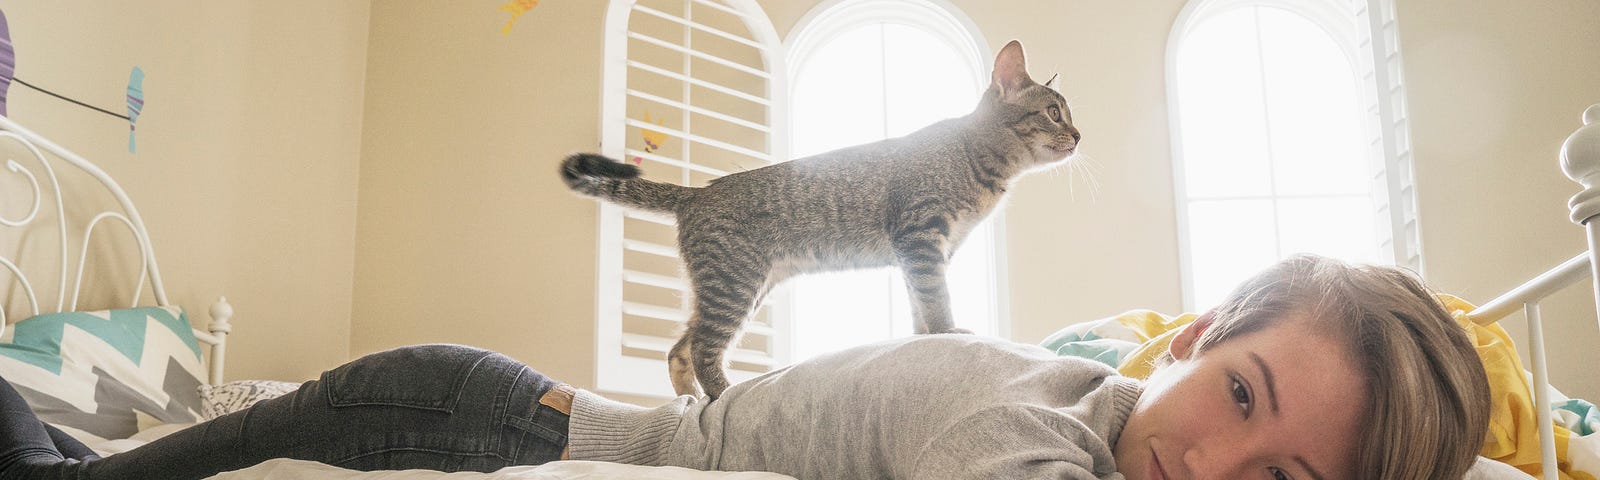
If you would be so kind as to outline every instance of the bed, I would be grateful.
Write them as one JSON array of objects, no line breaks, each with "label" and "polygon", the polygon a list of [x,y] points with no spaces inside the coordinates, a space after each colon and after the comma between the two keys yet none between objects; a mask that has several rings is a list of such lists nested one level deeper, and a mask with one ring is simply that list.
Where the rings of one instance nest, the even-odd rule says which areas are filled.
[{"label": "bed", "polygon": [[[150,237],[132,201],[110,176],[94,164],[5,117],[0,117],[0,150],[7,159],[0,180],[0,271],[0,373],[14,384],[45,421],[57,426],[104,454],[116,454],[192,424],[291,390],[293,383],[258,380],[224,381],[226,344],[234,309],[222,298],[208,307],[205,328],[194,328],[190,312],[168,300]],[[1596,275],[1600,267],[1586,251],[1479,307],[1453,298],[1464,328],[1482,329],[1481,338],[1505,338],[1503,346],[1513,348],[1496,322],[1521,309],[1529,324],[1531,371],[1524,371],[1512,350],[1505,388],[1516,390],[1540,409],[1496,405],[1497,412],[1528,428],[1504,434],[1500,446],[1510,454],[1481,458],[1468,477],[1485,479],[1564,478],[1595,479],[1600,470],[1600,411],[1577,412],[1582,399],[1567,399],[1549,387],[1538,302],[1548,294]],[[495,473],[445,473],[422,471],[354,472],[312,462],[277,460],[215,476],[219,479],[551,479],[661,478],[695,480],[780,480],[792,477],[762,472],[701,472],[672,467],[647,467],[573,461],[504,469]],[[1043,346],[1064,355],[1086,356],[1121,368],[1161,348],[1160,337],[1187,317],[1137,311],[1111,318],[1074,324],[1045,340]],[[1585,187],[1572,201],[1572,220],[1587,227],[1591,251],[1600,245],[1600,230],[1587,222],[1600,214],[1600,104],[1584,112],[1584,126],[1570,136],[1562,152],[1563,169]],[[1600,284],[1594,287],[1600,306]]]}]

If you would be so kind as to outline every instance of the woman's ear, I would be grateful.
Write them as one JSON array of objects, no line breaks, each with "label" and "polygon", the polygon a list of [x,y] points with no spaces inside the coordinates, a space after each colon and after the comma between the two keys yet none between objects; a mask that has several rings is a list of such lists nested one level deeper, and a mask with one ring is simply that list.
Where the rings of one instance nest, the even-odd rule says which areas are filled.
[{"label": "woman's ear", "polygon": [[1173,338],[1169,348],[1169,352],[1175,360],[1187,360],[1193,353],[1194,345],[1200,335],[1204,333],[1214,323],[1214,311],[1207,311],[1182,328],[1177,336]]}]

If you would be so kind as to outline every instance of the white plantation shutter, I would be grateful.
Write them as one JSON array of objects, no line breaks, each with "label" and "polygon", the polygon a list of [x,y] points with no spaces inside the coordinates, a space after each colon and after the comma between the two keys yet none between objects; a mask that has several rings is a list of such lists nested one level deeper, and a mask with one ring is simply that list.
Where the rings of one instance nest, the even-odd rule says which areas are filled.
[{"label": "white plantation shutter", "polygon": [[[699,187],[724,174],[762,167],[783,158],[783,113],[780,39],[755,0],[612,0],[606,21],[602,103],[602,154],[639,163],[648,179]],[[597,309],[597,390],[658,397],[673,395],[664,358],[691,313],[692,296],[677,253],[673,218],[601,204],[599,214]],[[782,364],[787,352],[780,322],[764,308],[745,324],[744,336],[728,353],[730,381],[738,382]],[[646,131],[660,140],[655,147],[646,142]]]},{"label": "white plantation shutter", "polygon": [[1362,83],[1365,88],[1365,111],[1371,119],[1369,123],[1369,158],[1382,165],[1375,165],[1374,193],[1380,236],[1386,261],[1422,273],[1420,231],[1418,227],[1417,201],[1401,60],[1393,0],[1349,0],[1358,20],[1359,58],[1355,65],[1362,75]]}]

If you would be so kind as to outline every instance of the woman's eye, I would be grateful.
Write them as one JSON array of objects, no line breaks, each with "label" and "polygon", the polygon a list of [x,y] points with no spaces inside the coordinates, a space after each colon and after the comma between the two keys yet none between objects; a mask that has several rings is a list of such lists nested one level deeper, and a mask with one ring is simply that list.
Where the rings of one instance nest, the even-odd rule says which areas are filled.
[{"label": "woman's eye", "polygon": [[1232,380],[1231,391],[1234,402],[1239,405],[1241,409],[1247,416],[1250,411],[1251,403],[1251,395],[1249,391],[1241,381],[1236,378]]},{"label": "woman's eye", "polygon": [[1061,114],[1059,107],[1052,105],[1047,108],[1047,113],[1050,119],[1053,121],[1059,122],[1062,121]]},{"label": "woman's eye", "polygon": [[1285,472],[1278,468],[1274,467],[1269,469],[1269,471],[1273,480],[1289,480],[1291,477]]}]

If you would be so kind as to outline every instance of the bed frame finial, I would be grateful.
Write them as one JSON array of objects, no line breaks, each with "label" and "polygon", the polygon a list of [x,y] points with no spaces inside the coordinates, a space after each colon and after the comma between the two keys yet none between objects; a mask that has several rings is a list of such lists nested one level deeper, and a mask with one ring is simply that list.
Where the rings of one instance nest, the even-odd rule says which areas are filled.
[{"label": "bed frame finial", "polygon": [[226,345],[224,341],[231,330],[230,320],[234,314],[233,308],[223,295],[210,307],[209,312],[211,319],[208,330],[218,341],[214,343],[211,350],[210,369],[208,373],[209,385],[222,385]]},{"label": "bed frame finial", "polygon": [[1569,203],[1571,210],[1571,221],[1583,226],[1591,219],[1600,214],[1600,104],[1595,104],[1586,109],[1583,115],[1584,125],[1568,137],[1562,147],[1561,157],[1563,171],[1571,179],[1583,186],[1584,190],[1573,197]]}]

